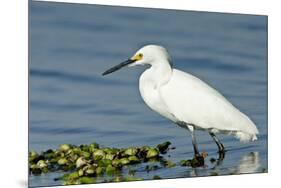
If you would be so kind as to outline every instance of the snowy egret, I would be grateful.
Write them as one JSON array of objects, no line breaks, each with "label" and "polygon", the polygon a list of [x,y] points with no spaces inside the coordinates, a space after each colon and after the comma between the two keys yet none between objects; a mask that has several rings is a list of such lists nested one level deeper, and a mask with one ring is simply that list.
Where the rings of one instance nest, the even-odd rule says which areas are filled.
[{"label": "snowy egret", "polygon": [[188,129],[191,133],[194,152],[195,156],[200,156],[197,145],[194,130],[204,130],[208,132],[218,147],[219,153],[224,155],[225,150],[223,145],[215,134],[222,133],[234,136],[242,141],[253,141],[257,139],[258,130],[253,122],[243,113],[235,107],[221,94],[213,88],[198,78],[190,74],[173,68],[171,59],[167,50],[163,47],[156,45],[147,45],[138,50],[131,58],[124,62],[107,70],[102,74],[105,75],[114,72],[126,66],[145,65],[150,65],[150,67],[143,72],[139,79],[139,87],[140,93],[145,103],[153,110],[157,112],[161,115],[169,119],[181,127]]}]

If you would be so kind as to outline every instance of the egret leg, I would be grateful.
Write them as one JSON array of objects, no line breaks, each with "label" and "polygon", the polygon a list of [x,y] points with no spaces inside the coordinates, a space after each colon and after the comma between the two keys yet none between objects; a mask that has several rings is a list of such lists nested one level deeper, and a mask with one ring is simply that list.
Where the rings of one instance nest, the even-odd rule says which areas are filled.
[{"label": "egret leg", "polygon": [[210,132],[209,133],[210,135],[213,139],[217,145],[219,150],[219,153],[225,153],[225,150],[223,145],[220,141],[216,136],[214,133]]},{"label": "egret leg", "polygon": [[195,157],[196,156],[200,156],[200,154],[197,146],[197,142],[195,136],[194,127],[191,125],[189,125],[187,126],[191,133],[192,138],[192,142],[194,150]]}]

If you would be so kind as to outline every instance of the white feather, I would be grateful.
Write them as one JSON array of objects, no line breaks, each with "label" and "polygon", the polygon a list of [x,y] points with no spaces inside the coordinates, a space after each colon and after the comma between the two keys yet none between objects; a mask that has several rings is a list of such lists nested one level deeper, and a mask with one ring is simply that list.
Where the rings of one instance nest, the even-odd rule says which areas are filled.
[{"label": "white feather", "polygon": [[[172,69],[168,53],[161,47],[151,45],[143,48],[136,53],[143,53],[151,67],[148,69],[140,76],[139,87],[141,95],[147,105],[153,110],[176,123],[179,121],[194,125],[195,129],[207,130],[216,133],[221,133],[233,135],[241,141],[253,141],[257,139],[258,130],[252,120],[234,106],[223,96],[213,88],[198,78],[192,75],[176,69]],[[143,59],[143,62],[138,62],[145,64]]]}]

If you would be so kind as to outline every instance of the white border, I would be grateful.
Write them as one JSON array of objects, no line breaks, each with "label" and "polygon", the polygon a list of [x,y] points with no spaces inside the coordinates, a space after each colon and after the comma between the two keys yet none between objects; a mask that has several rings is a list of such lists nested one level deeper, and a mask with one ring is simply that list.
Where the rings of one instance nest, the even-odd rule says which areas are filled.
[{"label": "white border", "polygon": [[[269,174],[262,174],[199,178],[192,178],[137,182],[129,183],[115,183],[80,186],[68,186],[71,187],[117,187],[123,188],[140,187],[148,186],[146,187],[202,187],[215,188],[226,187],[230,188],[245,187],[265,187],[279,184],[280,170],[280,138],[279,134],[281,126],[279,118],[280,114],[280,84],[280,46],[280,15],[278,1],[272,0],[263,1],[259,0],[212,0],[208,1],[204,0],[174,0],[170,1],[158,0],[87,0],[87,3],[121,5],[143,7],[169,8],[176,9],[199,10],[219,12],[228,12],[254,14],[265,14],[269,15]],[[1,187],[26,187],[27,175],[27,88],[27,78],[28,74],[27,63],[27,0],[9,0],[1,2],[0,15],[1,32],[0,39],[1,44],[0,59],[0,87],[1,85],[0,99],[1,119],[0,117],[1,134],[0,171],[1,183]]]},{"label": "white border", "polygon": [[218,12],[241,13],[256,14],[266,14],[269,12],[268,9],[265,9],[264,4],[262,0],[247,0],[249,1],[241,0],[208,0],[210,1],[202,0],[183,0],[185,1],[177,0],[166,0],[168,1],[162,0],[34,0],[37,1],[48,1],[63,2],[76,3],[95,4],[112,5],[116,5],[136,7],[164,8],[169,9],[193,10],[207,11]]}]

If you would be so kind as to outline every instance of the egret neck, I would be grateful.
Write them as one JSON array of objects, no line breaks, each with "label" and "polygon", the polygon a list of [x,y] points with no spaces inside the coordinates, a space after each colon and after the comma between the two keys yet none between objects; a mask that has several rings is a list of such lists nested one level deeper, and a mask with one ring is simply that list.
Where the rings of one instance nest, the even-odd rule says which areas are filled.
[{"label": "egret neck", "polygon": [[165,59],[161,59],[163,60],[153,61],[150,63],[151,67],[144,72],[143,75],[147,81],[148,81],[152,82],[154,89],[158,89],[159,87],[164,85],[167,83],[168,83],[172,76],[173,71],[171,65],[171,63]]},{"label": "egret neck", "polygon": [[152,61],[150,65],[152,66],[146,70],[141,76],[139,80],[139,87],[140,93],[146,104],[153,110],[157,112],[161,115],[165,117],[167,117],[174,122],[178,121],[173,114],[171,114],[168,110],[168,108],[165,103],[160,94],[160,87],[168,83],[172,76],[173,70],[171,66],[171,63],[165,59],[164,59],[160,61]]}]

